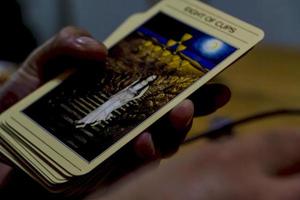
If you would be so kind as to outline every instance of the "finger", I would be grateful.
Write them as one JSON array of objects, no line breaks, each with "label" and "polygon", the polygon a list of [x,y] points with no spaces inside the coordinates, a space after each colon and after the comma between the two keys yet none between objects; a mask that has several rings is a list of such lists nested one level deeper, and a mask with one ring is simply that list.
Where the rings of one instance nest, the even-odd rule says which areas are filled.
[{"label": "finger", "polygon": [[193,119],[194,109],[193,103],[189,100],[185,100],[171,111],[154,125],[150,129],[155,147],[157,153],[159,153],[161,157],[169,156],[177,151],[180,145],[184,140],[187,133],[191,127]]},{"label": "finger", "polygon": [[100,43],[91,37],[89,33],[81,29],[71,27],[67,27],[54,37],[52,38],[39,48],[34,51],[23,64],[22,66],[6,84],[6,85],[1,88],[3,92],[0,94],[2,100],[0,104],[0,111],[3,111],[19,100],[33,91],[47,81],[53,78],[64,71],[67,67],[95,66],[99,66],[99,62],[104,60],[107,54],[107,51],[103,44]]},{"label": "finger", "polygon": [[33,52],[25,62],[24,65],[24,70],[29,74],[43,78],[45,68],[51,63],[51,64],[58,59],[65,58],[70,58],[76,60],[86,60],[101,61],[105,59],[107,54],[106,47],[101,43],[96,40],[87,32],[81,29],[72,27],[65,28],[39,48]]},{"label": "finger", "polygon": [[155,149],[153,140],[151,134],[147,131],[145,131],[136,138],[135,138],[133,142],[134,150],[137,156],[142,159],[146,161],[152,161],[159,158],[157,157],[159,157]]},{"label": "finger", "polygon": [[[122,148],[122,150],[117,152],[108,163],[106,167],[107,170],[104,169],[104,180],[102,181],[103,185],[110,185],[125,176],[132,174],[138,169],[152,162],[152,166],[156,166],[159,164],[160,160],[158,156],[157,157],[154,150],[153,143],[150,133],[144,132],[129,144]],[[110,173],[105,174],[106,170]]]},{"label": "finger", "polygon": [[0,189],[5,187],[7,183],[9,180],[10,174],[12,170],[13,169],[9,166],[5,164],[1,163],[0,164]]},{"label": "finger", "polygon": [[223,106],[230,100],[231,94],[230,89],[226,86],[222,84],[207,84],[198,89],[198,90],[189,97],[193,102],[195,107],[195,115],[197,116],[206,115],[214,112],[218,109]]},{"label": "finger", "polygon": [[37,64],[41,65],[45,64],[48,60],[56,57],[60,55],[68,55],[77,58],[102,60],[106,57],[107,53],[106,47],[101,43],[96,40],[86,31],[79,28],[73,27],[67,27],[62,29],[58,34],[49,40],[43,45],[35,51],[29,59],[34,60]]}]

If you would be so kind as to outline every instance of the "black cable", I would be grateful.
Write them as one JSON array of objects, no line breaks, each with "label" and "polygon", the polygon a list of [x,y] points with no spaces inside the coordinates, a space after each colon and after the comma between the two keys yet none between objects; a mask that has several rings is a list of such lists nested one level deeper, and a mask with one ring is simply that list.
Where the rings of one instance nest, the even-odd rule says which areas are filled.
[{"label": "black cable", "polygon": [[184,141],[184,144],[188,144],[197,140],[206,138],[209,139],[215,139],[219,138],[223,136],[227,136],[232,134],[232,130],[235,126],[253,121],[259,120],[265,118],[274,117],[280,115],[300,115],[300,109],[281,109],[277,110],[261,113],[247,117],[237,120],[233,122],[230,122],[222,126],[208,131],[201,134],[196,135],[189,138]]}]

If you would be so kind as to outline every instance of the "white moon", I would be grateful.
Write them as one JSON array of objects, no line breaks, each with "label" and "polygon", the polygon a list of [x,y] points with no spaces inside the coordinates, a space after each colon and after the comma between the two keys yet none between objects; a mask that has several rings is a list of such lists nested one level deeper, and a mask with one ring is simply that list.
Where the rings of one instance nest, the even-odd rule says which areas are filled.
[{"label": "white moon", "polygon": [[210,54],[218,52],[223,46],[225,44],[221,41],[216,39],[210,39],[205,42],[204,43],[202,47],[205,52]]}]

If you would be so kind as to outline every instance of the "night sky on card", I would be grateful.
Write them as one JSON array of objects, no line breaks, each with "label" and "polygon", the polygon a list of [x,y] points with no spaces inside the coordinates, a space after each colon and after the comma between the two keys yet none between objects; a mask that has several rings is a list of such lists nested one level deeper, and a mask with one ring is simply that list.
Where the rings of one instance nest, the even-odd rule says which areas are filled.
[{"label": "night sky on card", "polygon": [[[156,39],[160,43],[166,45],[170,39],[179,42],[188,48],[180,52],[196,61],[209,71],[222,61],[236,50],[236,48],[224,42],[217,38],[195,29],[162,13],[160,13],[154,17],[137,30],[145,35]],[[182,37],[188,33],[193,37],[186,41],[182,41]],[[175,51],[177,47],[176,45],[168,49]]]}]

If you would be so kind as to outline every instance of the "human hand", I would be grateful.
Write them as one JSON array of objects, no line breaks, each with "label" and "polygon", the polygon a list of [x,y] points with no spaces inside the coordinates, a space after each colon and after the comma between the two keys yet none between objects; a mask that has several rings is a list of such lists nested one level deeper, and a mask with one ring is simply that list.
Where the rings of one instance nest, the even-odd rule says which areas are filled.
[{"label": "human hand", "polygon": [[[249,135],[238,138],[228,140],[224,139],[216,142],[210,142],[200,146],[196,145],[190,150],[180,155],[175,156],[155,171],[146,169],[141,170],[133,176],[127,178],[121,181],[110,189],[110,193],[102,198],[107,200],[124,199],[146,199],[199,200],[224,200],[241,199],[245,200],[249,199],[264,200],[293,200],[300,199],[300,180],[299,176],[300,168],[300,129],[283,129],[279,130],[273,130],[268,133],[264,132],[256,135]],[[101,199],[96,192],[86,199]]]},{"label": "human hand", "polygon": [[[85,30],[69,27],[64,29],[58,34],[32,53],[12,78],[1,90],[0,95],[0,110],[3,111],[7,108],[21,99],[36,89],[44,83],[54,77],[63,72],[67,67],[75,65],[79,67],[86,66],[85,62],[101,62],[106,59],[107,52],[106,48],[100,43],[91,37]],[[150,161],[157,160],[162,157],[170,155],[176,151],[183,140],[192,123],[194,111],[194,105],[190,100],[186,100],[174,109],[158,123],[137,137],[129,146],[126,161],[131,166],[123,166],[119,173],[115,173],[118,177]],[[228,88],[222,85],[217,85],[211,84],[200,89],[197,94],[203,94],[200,102],[202,107],[196,110],[198,114],[206,114],[213,111],[223,105],[228,101],[230,94]],[[5,166],[5,172],[3,171],[4,180],[9,171]],[[153,133],[157,132],[162,133],[152,138]],[[30,191],[27,187],[23,187],[24,191]],[[205,103],[209,104],[209,106],[205,106]],[[13,177],[17,177],[20,175],[15,175]],[[22,180],[24,177],[21,174]],[[30,184],[25,185],[30,187]]]}]

